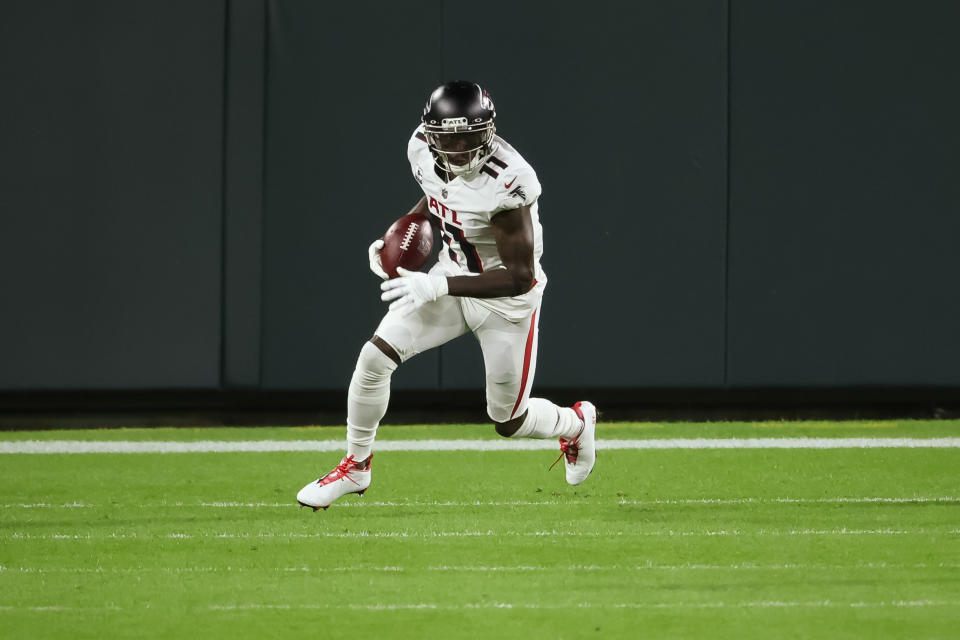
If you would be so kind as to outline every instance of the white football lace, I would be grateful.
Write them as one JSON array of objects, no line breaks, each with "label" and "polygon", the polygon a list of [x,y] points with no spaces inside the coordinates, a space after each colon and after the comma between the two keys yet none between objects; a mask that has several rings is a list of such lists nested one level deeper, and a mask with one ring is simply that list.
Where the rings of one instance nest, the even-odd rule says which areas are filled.
[{"label": "white football lace", "polygon": [[407,250],[412,240],[414,235],[417,231],[419,227],[419,223],[411,223],[408,227],[406,232],[400,245],[401,250]]}]

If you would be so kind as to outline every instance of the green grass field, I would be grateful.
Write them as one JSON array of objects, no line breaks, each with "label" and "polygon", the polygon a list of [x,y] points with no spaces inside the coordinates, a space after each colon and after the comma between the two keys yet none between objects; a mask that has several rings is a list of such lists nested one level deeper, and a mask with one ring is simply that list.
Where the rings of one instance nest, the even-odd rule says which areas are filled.
[{"label": "green grass field", "polygon": [[[595,472],[580,488],[566,485],[562,468],[548,472],[554,451],[381,451],[375,455],[373,485],[364,497],[349,496],[325,512],[296,507],[295,491],[338,461],[337,452],[70,454],[0,454],[0,636],[5,638],[238,637],[403,638],[957,638],[960,627],[960,447],[941,448],[601,450]],[[913,422],[630,424],[600,424],[602,439],[842,437],[885,438],[958,438],[960,421]],[[343,428],[260,428],[0,432],[0,442],[31,440],[140,441],[343,440]],[[474,425],[383,427],[378,441],[468,438],[494,441],[492,428]]]}]

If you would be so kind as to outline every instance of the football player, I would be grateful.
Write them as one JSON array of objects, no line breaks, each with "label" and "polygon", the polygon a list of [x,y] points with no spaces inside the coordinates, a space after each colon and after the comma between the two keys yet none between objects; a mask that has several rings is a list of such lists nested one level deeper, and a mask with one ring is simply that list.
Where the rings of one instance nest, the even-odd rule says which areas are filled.
[{"label": "football player", "polygon": [[296,496],[299,503],[319,510],[347,493],[363,493],[371,483],[372,449],[377,428],[387,410],[392,372],[409,358],[472,331],[481,345],[486,373],[487,412],[499,435],[512,438],[558,438],[569,484],[583,483],[592,470],[596,459],[595,436],[597,409],[585,400],[565,409],[545,399],[530,397],[537,356],[539,309],[547,278],[539,263],[544,248],[537,204],[542,189],[534,170],[514,148],[495,133],[495,107],[489,95],[478,84],[455,80],[433,90],[423,112],[422,121],[409,140],[407,153],[413,175],[425,194],[411,211],[431,216],[443,238],[438,263],[427,273],[398,269],[399,276],[389,280],[380,262],[381,239],[369,246],[370,269],[382,279],[382,299],[391,303],[371,340],[362,347],[348,391],[347,454],[331,472],[305,486]]}]

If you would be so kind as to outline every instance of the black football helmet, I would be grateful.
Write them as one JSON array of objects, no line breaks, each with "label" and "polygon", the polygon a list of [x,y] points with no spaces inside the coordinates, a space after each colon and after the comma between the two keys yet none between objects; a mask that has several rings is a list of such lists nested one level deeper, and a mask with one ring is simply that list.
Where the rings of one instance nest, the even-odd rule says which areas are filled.
[{"label": "black football helmet", "polygon": [[467,175],[479,169],[494,152],[496,147],[494,136],[495,132],[494,119],[496,114],[492,99],[477,83],[463,81],[454,81],[443,84],[432,92],[424,109],[422,119],[426,139],[436,164],[445,171],[457,176]]}]

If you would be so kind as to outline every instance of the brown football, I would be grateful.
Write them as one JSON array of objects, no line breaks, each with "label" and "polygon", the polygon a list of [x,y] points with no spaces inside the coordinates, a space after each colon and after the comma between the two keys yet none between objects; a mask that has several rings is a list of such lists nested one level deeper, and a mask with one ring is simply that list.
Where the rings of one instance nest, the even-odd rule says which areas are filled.
[{"label": "brown football", "polygon": [[428,216],[418,213],[413,213],[401,217],[390,226],[383,237],[384,246],[381,251],[381,263],[386,273],[392,278],[397,276],[397,266],[413,271],[419,270],[429,259],[433,243],[433,233]]}]

